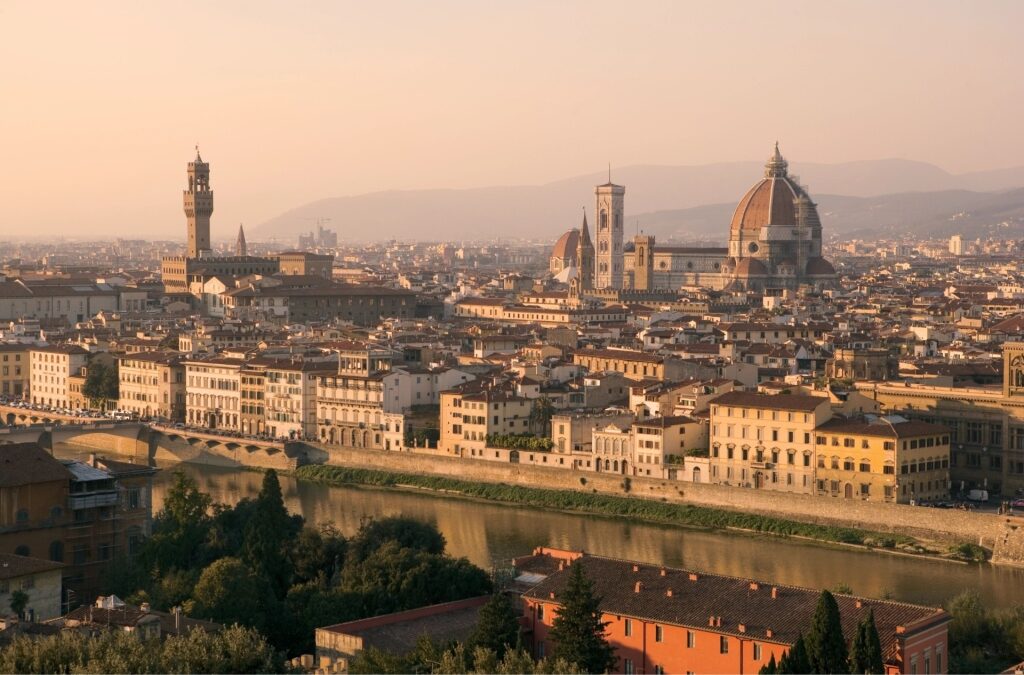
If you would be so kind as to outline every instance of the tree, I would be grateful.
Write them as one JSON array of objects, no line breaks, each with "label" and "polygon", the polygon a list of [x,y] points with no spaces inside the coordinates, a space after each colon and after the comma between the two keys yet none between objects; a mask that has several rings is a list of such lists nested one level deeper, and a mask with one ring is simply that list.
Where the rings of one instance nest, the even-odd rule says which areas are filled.
[{"label": "tree", "polygon": [[290,556],[293,567],[294,583],[303,583],[323,579],[328,582],[339,572],[345,558],[346,540],[331,523],[318,528],[304,527],[291,547]]},{"label": "tree", "polygon": [[399,517],[389,517],[364,523],[349,543],[347,555],[352,562],[358,563],[368,558],[379,548],[389,542],[395,542],[402,548],[409,548],[440,556],[444,552],[446,544],[444,537],[434,525],[422,522],[411,518]]},{"label": "tree", "polygon": [[106,398],[105,393],[106,393],[105,380],[107,376],[107,366],[102,363],[98,362],[88,364],[86,379],[81,392],[88,398],[93,405],[97,402]]},{"label": "tree", "polygon": [[147,541],[139,560],[147,570],[159,572],[177,568],[190,569],[200,561],[204,543],[210,530],[210,519],[208,513],[212,500],[210,496],[200,491],[195,480],[179,469],[174,475],[174,481],[166,496],[163,508],[154,519],[153,536]]},{"label": "tree", "polygon": [[291,574],[291,566],[287,558],[285,547],[292,537],[292,521],[284,504],[280,484],[275,470],[270,469],[265,472],[260,492],[256,501],[253,515],[246,527],[243,549],[243,558],[252,568],[256,572],[270,581],[276,597],[282,598],[289,585]]},{"label": "tree", "polygon": [[792,648],[787,652],[783,656],[779,661],[777,669],[777,673],[797,675],[805,675],[814,672],[811,667],[808,656],[805,639],[800,633]]},{"label": "tree", "polygon": [[512,604],[506,594],[499,592],[494,594],[488,603],[481,608],[477,625],[468,641],[471,648],[483,647],[492,650],[498,659],[503,658],[507,650],[518,647],[520,640],[520,629],[519,622]]},{"label": "tree", "polygon": [[238,623],[263,629],[266,625],[267,606],[272,596],[268,583],[255,574],[238,558],[221,558],[210,565],[203,571],[193,591],[190,612],[200,617],[226,624]]},{"label": "tree", "polygon": [[884,674],[884,663],[880,641],[872,610],[870,610],[858,625],[856,635],[851,644],[849,659],[850,665],[850,672],[854,674]]},{"label": "tree", "polygon": [[119,397],[119,370],[118,363],[115,359],[112,366],[105,367],[101,378],[100,387],[102,398],[116,401]]},{"label": "tree", "polygon": [[601,622],[600,598],[595,595],[592,581],[585,575],[584,564],[580,559],[571,565],[566,586],[560,597],[561,604],[548,635],[556,645],[552,653],[553,659],[561,659],[568,663],[576,664],[584,673],[603,673],[614,669],[617,661],[614,650],[605,638],[606,622]]},{"label": "tree", "polygon": [[12,592],[10,598],[10,607],[13,613],[20,618],[22,617],[30,597],[22,590],[19,589]]},{"label": "tree", "polygon": [[554,407],[552,401],[547,397],[541,397],[534,400],[531,409],[528,420],[529,427],[533,433],[542,436],[548,436],[550,422],[554,412]]},{"label": "tree", "polygon": [[823,590],[814,613],[807,641],[808,660],[812,671],[818,673],[849,673],[845,640],[843,635],[838,605],[833,595],[827,590]]},{"label": "tree", "polygon": [[769,661],[759,670],[759,675],[774,675],[779,672],[779,667],[776,661],[774,654],[772,654]]}]

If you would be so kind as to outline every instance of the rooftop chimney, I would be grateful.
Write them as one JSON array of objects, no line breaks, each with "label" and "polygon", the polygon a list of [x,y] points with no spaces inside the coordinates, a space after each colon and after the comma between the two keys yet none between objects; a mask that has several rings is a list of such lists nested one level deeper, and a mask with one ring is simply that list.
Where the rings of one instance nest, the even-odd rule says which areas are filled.
[{"label": "rooftop chimney", "polygon": [[775,600],[778,596],[778,588],[773,586],[771,590],[771,597]]},{"label": "rooftop chimney", "polygon": [[149,613],[150,609],[150,603],[146,602],[142,602],[140,606],[140,610],[144,613]]},{"label": "rooftop chimney", "polygon": [[862,607],[862,603],[861,600],[857,600],[855,603],[855,607],[858,608],[858,609]]},{"label": "rooftop chimney", "polygon": [[632,570],[634,573],[639,572],[639,568],[640,569],[638,565],[633,565]]},{"label": "rooftop chimney", "polygon": [[695,573],[690,573],[688,577],[690,581],[697,581],[699,576]]},{"label": "rooftop chimney", "polygon": [[773,637],[773,633],[772,629],[768,628],[770,629],[766,629],[766,636],[767,638],[771,638]]},{"label": "rooftop chimney", "polygon": [[549,592],[549,597],[550,599],[554,599],[555,597],[555,593],[552,591],[553,592]]},{"label": "rooftop chimney", "polygon": [[745,624],[741,623],[739,624],[738,625],[738,630],[741,634],[746,632],[746,628]]},{"label": "rooftop chimney", "polygon": [[759,584],[756,582],[750,582],[749,586],[750,590],[751,590],[755,591],[759,589]]},{"label": "rooftop chimney", "polygon": [[660,570],[660,576],[664,577],[667,575],[667,571],[663,566]]},{"label": "rooftop chimney", "polygon": [[635,584],[635,593],[640,593],[642,589],[642,582],[638,581]]},{"label": "rooftop chimney", "polygon": [[673,597],[673,589],[669,588],[666,592],[666,597]]}]

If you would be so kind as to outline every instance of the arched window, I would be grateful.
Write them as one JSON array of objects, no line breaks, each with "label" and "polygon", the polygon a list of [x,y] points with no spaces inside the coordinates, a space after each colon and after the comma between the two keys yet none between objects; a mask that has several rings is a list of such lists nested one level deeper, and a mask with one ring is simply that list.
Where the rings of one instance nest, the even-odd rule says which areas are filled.
[{"label": "arched window", "polygon": [[16,523],[27,523],[29,520],[29,513],[27,509],[19,509],[16,514]]},{"label": "arched window", "polygon": [[62,541],[53,541],[50,545],[49,550],[50,560],[56,562],[64,562],[64,546]]},{"label": "arched window", "polygon": [[599,229],[607,229],[608,225],[608,215],[606,209],[601,209],[599,217]]},{"label": "arched window", "polygon": [[31,552],[28,546],[24,545],[20,545],[14,549],[14,554],[21,556],[29,557]]}]

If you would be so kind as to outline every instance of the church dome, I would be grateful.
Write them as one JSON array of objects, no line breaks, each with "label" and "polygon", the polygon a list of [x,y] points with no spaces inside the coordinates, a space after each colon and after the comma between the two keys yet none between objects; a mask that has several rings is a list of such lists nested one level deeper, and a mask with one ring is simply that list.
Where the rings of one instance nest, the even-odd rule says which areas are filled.
[{"label": "church dome", "polygon": [[811,226],[820,225],[816,208],[803,188],[788,176],[788,164],[781,154],[776,143],[774,152],[766,164],[764,177],[748,190],[737,206],[731,222],[730,233],[734,237],[742,231],[750,233],[759,231],[763,227],[770,225],[792,226],[797,224],[797,209],[794,201],[802,197],[806,199],[809,211],[807,215],[807,224]]},{"label": "church dome", "polygon": [[551,257],[566,260],[571,259],[575,260],[577,252],[579,237],[579,229],[572,229],[563,234],[556,243],[551,253]]}]

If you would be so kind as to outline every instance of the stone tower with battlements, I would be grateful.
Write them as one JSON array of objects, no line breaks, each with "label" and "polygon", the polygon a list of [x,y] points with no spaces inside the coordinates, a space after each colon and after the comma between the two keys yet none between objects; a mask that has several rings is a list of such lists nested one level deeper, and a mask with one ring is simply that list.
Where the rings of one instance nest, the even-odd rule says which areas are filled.
[{"label": "stone tower with battlements", "polygon": [[188,187],[183,193],[184,210],[187,218],[188,240],[187,258],[195,258],[209,256],[211,252],[210,233],[210,220],[213,210],[213,192],[210,187],[210,173],[209,164],[203,161],[197,148],[196,160],[188,163],[187,169],[188,177]]},{"label": "stone tower with battlements", "polygon": [[595,187],[596,201],[596,223],[595,289],[613,289],[618,290],[623,288],[623,208],[625,187],[611,183],[609,174],[609,182]]}]

